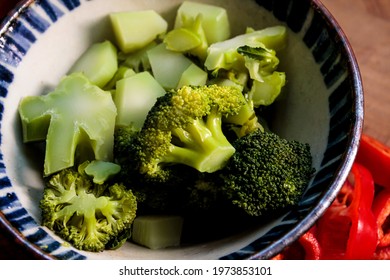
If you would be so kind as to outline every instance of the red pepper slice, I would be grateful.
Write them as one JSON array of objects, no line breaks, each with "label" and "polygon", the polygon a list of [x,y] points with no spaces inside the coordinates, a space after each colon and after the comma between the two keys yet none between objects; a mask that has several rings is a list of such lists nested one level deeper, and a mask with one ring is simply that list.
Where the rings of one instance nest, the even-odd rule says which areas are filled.
[{"label": "red pepper slice", "polygon": [[322,249],[323,259],[372,259],[375,251],[378,239],[376,221],[372,212],[371,207],[374,196],[374,182],[371,173],[363,166],[357,163],[354,163],[348,179],[344,184],[337,198],[318,221],[317,226],[317,237]]},{"label": "red pepper slice", "polygon": [[390,246],[390,190],[385,189],[381,191],[375,196],[372,208],[373,213],[376,219],[378,228],[378,246],[381,247]]},{"label": "red pepper slice", "polygon": [[377,248],[376,253],[375,251],[374,259],[379,260],[390,260],[390,245],[389,247]]},{"label": "red pepper slice", "polygon": [[314,232],[316,227],[312,227],[312,228],[300,237],[299,239],[273,258],[271,260],[303,260],[301,259],[310,260],[319,260],[321,255],[321,249],[318,241]]},{"label": "red pepper slice", "polygon": [[360,143],[357,155],[355,161],[361,164],[367,168],[371,173],[376,184],[380,185],[386,188],[390,189],[390,148],[383,143],[368,135],[364,134],[361,137]]}]

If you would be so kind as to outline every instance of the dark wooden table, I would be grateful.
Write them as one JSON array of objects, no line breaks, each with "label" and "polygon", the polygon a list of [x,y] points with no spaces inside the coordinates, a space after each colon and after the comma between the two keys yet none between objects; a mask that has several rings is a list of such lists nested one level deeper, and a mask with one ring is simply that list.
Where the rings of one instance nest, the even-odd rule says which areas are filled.
[{"label": "dark wooden table", "polygon": [[[335,17],[349,39],[358,61],[363,79],[363,83],[365,90],[365,113],[364,132],[374,137],[390,146],[390,112],[389,108],[390,104],[390,15],[390,0],[322,0],[322,2]],[[34,257],[30,255],[27,255],[23,249],[14,244],[11,238],[0,227],[0,259],[29,259]],[[14,0],[0,0],[0,19],[19,1]]]}]

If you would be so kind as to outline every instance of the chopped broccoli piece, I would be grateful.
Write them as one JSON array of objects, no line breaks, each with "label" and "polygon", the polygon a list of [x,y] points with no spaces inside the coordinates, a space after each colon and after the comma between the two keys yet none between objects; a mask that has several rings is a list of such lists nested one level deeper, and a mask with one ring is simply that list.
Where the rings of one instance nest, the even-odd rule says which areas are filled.
[{"label": "chopped broccoli piece", "polygon": [[144,216],[138,216],[134,221],[132,236],[132,240],[136,243],[154,250],[159,249],[178,246],[180,245],[181,235],[183,224],[183,218],[179,216],[173,215],[146,215]]},{"label": "chopped broccoli piece", "polygon": [[136,73],[144,71],[151,71],[151,66],[149,61],[148,52],[150,50],[157,46],[157,41],[153,41],[144,47],[136,51],[129,53],[118,52],[120,53],[118,55],[119,65],[129,67],[135,71]]},{"label": "chopped broccoli piece", "polygon": [[312,159],[309,145],[292,140],[286,140],[271,132],[263,132],[258,130],[235,141],[234,146],[236,150],[235,154],[231,157],[225,168],[221,172],[221,177],[224,182],[222,186],[223,191],[232,202],[233,204],[246,211],[249,215],[256,216],[260,216],[269,213],[276,213],[289,207],[296,205],[301,197],[314,171],[312,164]]},{"label": "chopped broccoli piece", "polygon": [[222,128],[222,118],[238,114],[242,107],[246,104],[241,92],[236,87],[226,87],[215,85],[197,87],[185,86],[179,89],[167,92],[164,96],[160,97],[150,111],[142,128],[133,144],[134,157],[139,159],[139,172],[149,177],[156,177],[163,181],[168,180],[170,171],[165,167],[175,164],[182,164],[192,167],[201,172],[213,172],[222,168],[226,162],[233,154],[235,150],[224,134]]},{"label": "chopped broccoli piece", "polygon": [[174,29],[179,28],[189,22],[187,21],[195,20],[200,14],[202,19],[201,21],[206,37],[207,42],[210,44],[228,39],[230,36],[230,25],[227,12],[224,8],[214,5],[189,1],[184,1],[180,6],[177,11],[175,20]]},{"label": "chopped broccoli piece", "polygon": [[95,160],[91,161],[87,161],[79,165],[78,171],[81,173],[83,172],[87,175],[90,176],[95,184],[102,184],[104,183],[119,173],[121,169],[121,166],[117,164],[110,162]]},{"label": "chopped broccoli piece", "polygon": [[[114,35],[117,43],[122,52],[127,53],[133,52],[141,49],[154,41],[159,36],[166,33],[168,26],[168,24],[164,18],[154,10],[144,10],[140,11],[113,12],[109,16]],[[140,25],[142,28],[142,32],[140,32]]]},{"label": "chopped broccoli piece", "polygon": [[286,77],[285,73],[276,71],[279,61],[274,50],[268,49],[265,47],[260,47],[254,48],[247,46],[242,46],[237,49],[238,53],[244,56],[245,66],[248,69],[250,77],[252,80],[252,85],[250,86],[250,90],[247,97],[252,101],[255,107],[262,105],[266,106],[272,104],[279,95],[286,81]]},{"label": "chopped broccoli piece", "polygon": [[162,87],[149,72],[145,71],[134,74],[135,75],[119,80],[116,84],[116,90],[113,97],[114,102],[117,108],[116,126],[121,125],[121,126],[133,124],[136,128],[141,128],[148,112],[156,101],[157,97],[164,95],[165,91]]},{"label": "chopped broccoli piece", "polygon": [[112,78],[118,69],[117,49],[110,41],[106,40],[105,41],[93,44],[78,58],[69,71],[69,73],[81,72],[94,84],[100,87],[104,87]]},{"label": "chopped broccoli piece", "polygon": [[71,168],[67,168],[51,176],[47,181],[40,204],[42,211],[42,224],[46,226],[71,244],[76,248],[82,250],[98,252],[110,248],[116,248],[125,242],[129,235],[129,232],[136,216],[137,206],[137,200],[131,190],[126,189],[124,185],[117,183],[110,185],[99,185],[95,184],[87,177]]},{"label": "chopped broccoli piece", "polygon": [[164,39],[164,42],[169,50],[180,52],[192,55],[196,57],[203,63],[207,55],[207,50],[209,46],[202,24],[203,14],[199,14],[194,18],[183,18],[181,27],[176,28],[167,33]]},{"label": "chopped broccoli piece", "polygon": [[211,44],[208,49],[208,55],[205,62],[205,66],[209,71],[213,71],[213,73],[217,73],[221,69],[230,70],[234,69],[240,72],[246,71],[244,57],[237,51],[239,47],[246,46],[254,48],[261,47],[265,47],[269,49],[278,50],[284,47],[287,36],[286,28],[282,26],[275,26],[239,35],[227,40]]},{"label": "chopped broccoli piece", "polygon": [[46,147],[44,165],[44,175],[47,176],[63,169],[74,166],[75,159],[79,159],[79,163],[89,160],[95,160],[112,161],[115,123],[117,110],[110,93],[105,91],[94,85],[81,73],[73,73],[64,77],[54,91],[42,96],[28,96],[23,98],[19,105],[19,112],[22,123],[24,142],[39,141],[46,139]]}]

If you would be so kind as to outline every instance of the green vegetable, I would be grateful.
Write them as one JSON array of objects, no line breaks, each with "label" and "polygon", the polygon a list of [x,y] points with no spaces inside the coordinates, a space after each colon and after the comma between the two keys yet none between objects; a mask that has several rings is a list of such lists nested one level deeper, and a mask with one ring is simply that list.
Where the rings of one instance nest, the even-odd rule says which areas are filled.
[{"label": "green vegetable", "polygon": [[102,89],[114,92],[116,92],[112,90],[115,90],[117,85],[117,82],[121,80],[132,76],[136,74],[136,73],[132,68],[122,65],[121,64],[118,68],[118,69],[112,78]]},{"label": "green vegetable", "polygon": [[170,172],[164,167],[174,164],[184,164],[203,172],[213,172],[222,168],[228,159],[233,155],[235,150],[227,139],[222,129],[222,117],[238,114],[242,107],[246,104],[240,91],[233,87],[223,87],[215,85],[196,87],[185,86],[177,90],[168,92],[157,100],[156,104],[152,107],[132,149],[135,154],[134,158],[139,158],[138,171],[148,177],[157,178],[163,182],[169,178]]},{"label": "green vegetable", "polygon": [[140,11],[117,12],[110,14],[110,20],[117,43],[122,52],[127,53],[136,51],[146,46],[154,41],[158,37],[166,33],[168,26],[168,24],[164,18],[156,12],[152,10],[144,10]]},{"label": "green vegetable", "polygon": [[147,216],[139,216],[134,220],[132,236],[132,240],[136,243],[142,245],[151,249],[163,249],[163,248],[179,246],[180,244],[181,235],[183,224],[183,218],[179,216],[165,215],[149,215]]},{"label": "green vegetable", "polygon": [[245,71],[245,64],[244,57],[237,51],[239,47],[246,46],[253,47],[251,48],[265,47],[269,49],[278,50],[282,49],[286,45],[287,34],[285,26],[275,26],[239,35],[229,39],[211,44],[208,50],[208,55],[205,62],[205,66],[209,71],[213,71],[215,73],[221,69],[229,70],[236,69],[238,72]]},{"label": "green vegetable", "polygon": [[102,184],[104,183],[113,177],[120,172],[121,168],[121,166],[117,164],[110,162],[94,160],[92,161],[87,161],[79,165],[78,171],[81,173],[84,173],[92,178],[93,183],[98,184]]},{"label": "green vegetable", "polygon": [[184,71],[181,76],[179,82],[178,80],[177,88],[180,88],[184,86],[202,86],[206,85],[208,76],[207,72],[206,72],[200,68],[200,67],[193,63],[185,70]]},{"label": "green vegetable", "polygon": [[151,71],[151,66],[149,61],[148,52],[148,51],[157,46],[157,42],[156,41],[152,41],[151,43],[140,49],[136,51],[129,53],[125,53],[121,52],[118,54],[118,58],[120,65],[131,68],[132,69],[136,72]]},{"label": "green vegetable", "polygon": [[69,168],[52,175],[48,180],[40,204],[42,211],[42,225],[47,227],[73,245],[77,249],[97,252],[105,249],[116,248],[120,247],[127,239],[136,215],[137,207],[137,200],[131,190],[127,190],[122,184],[116,183],[112,185],[96,185],[89,178],[70,168]]},{"label": "green vegetable", "polygon": [[279,61],[274,50],[261,47],[254,48],[247,46],[242,46],[237,49],[238,53],[244,56],[245,66],[248,69],[250,77],[253,81],[248,95],[250,100],[252,101],[255,107],[262,105],[266,106],[272,104],[281,92],[283,86],[285,85],[286,77],[285,73],[276,71]]},{"label": "green vegetable", "polygon": [[39,141],[46,140],[44,167],[44,175],[47,176],[63,169],[74,166],[76,158],[80,164],[86,160],[94,160],[113,161],[113,149],[115,122],[117,110],[110,93],[105,91],[94,85],[82,73],[74,73],[63,78],[55,90],[45,95],[39,96],[29,96],[22,98],[18,107],[22,125],[24,142]]},{"label": "green vegetable", "polygon": [[160,84],[163,88],[168,89],[175,89],[183,73],[186,69],[194,63],[183,54],[178,52],[171,51],[166,48],[165,44],[161,43],[147,52],[152,72],[154,77]]},{"label": "green vegetable", "polygon": [[176,29],[182,27],[187,22],[192,19],[192,20],[196,19],[200,14],[202,19],[201,21],[202,25],[208,44],[210,44],[228,39],[230,36],[230,25],[227,12],[224,8],[214,5],[207,4],[188,1],[184,1],[177,10],[177,14],[175,20],[174,28]]},{"label": "green vegetable", "polygon": [[271,132],[257,130],[233,142],[236,150],[235,154],[231,157],[225,168],[221,172],[221,177],[224,181],[221,185],[223,191],[229,200],[252,216],[259,216],[280,211],[296,205],[300,199],[314,171],[312,164],[312,159],[309,145],[297,141],[284,139]]},{"label": "green vegetable", "polygon": [[202,21],[203,17],[201,13],[195,18],[183,18],[182,22],[182,26],[172,30],[165,36],[164,41],[168,49],[174,51],[188,54],[197,57],[200,61],[204,61],[207,55],[208,46],[209,46],[206,36],[205,31],[203,28]]},{"label": "green vegetable", "polygon": [[92,251],[117,248],[131,238],[133,242],[154,249],[180,245],[182,231],[189,230],[194,240],[206,241],[240,231],[247,226],[295,206],[298,202],[314,171],[309,145],[280,138],[267,125],[266,106],[275,102],[286,82],[285,73],[280,71],[277,53],[285,47],[287,40],[287,29],[281,25],[258,30],[247,29],[245,34],[230,38],[230,28],[226,10],[220,7],[196,2],[184,1],[177,11],[173,29],[169,31],[167,22],[153,10],[145,10],[111,13],[109,17],[116,45],[108,41],[92,45],[77,61],[55,89],[47,95],[24,97],[18,107],[22,123],[24,142],[46,141],[44,169],[45,189],[40,205],[42,212],[42,223],[78,249]]},{"label": "green vegetable", "polygon": [[111,42],[106,40],[106,41],[100,43],[96,43],[89,47],[78,59],[70,69],[69,73],[81,72],[94,84],[100,87],[104,86],[109,82],[116,72],[118,68],[117,49]]},{"label": "green vegetable", "polygon": [[140,129],[144,123],[147,113],[154,104],[157,98],[165,94],[165,91],[149,72],[141,72],[118,81],[116,85],[116,90],[114,96],[114,101],[118,112],[116,122],[117,126],[123,125],[124,126],[132,124],[134,126]]}]

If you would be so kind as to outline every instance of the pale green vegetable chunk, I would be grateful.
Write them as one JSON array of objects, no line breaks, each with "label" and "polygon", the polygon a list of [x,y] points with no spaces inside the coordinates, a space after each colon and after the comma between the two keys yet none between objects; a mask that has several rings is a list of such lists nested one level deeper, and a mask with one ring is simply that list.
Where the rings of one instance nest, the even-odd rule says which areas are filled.
[{"label": "pale green vegetable chunk", "polygon": [[135,219],[133,223],[132,240],[136,243],[143,246],[147,247],[151,249],[163,249],[163,248],[179,246],[180,244],[183,222],[183,218],[179,216],[153,215],[148,215],[146,216],[140,216]]},{"label": "pale green vegetable chunk", "polygon": [[211,71],[213,70],[224,69],[228,70],[233,69],[243,70],[245,66],[244,57],[237,52],[238,48],[243,46],[256,47],[264,47],[275,50],[279,50],[285,47],[287,39],[287,32],[285,26],[275,26],[239,35],[236,36],[227,40],[215,43],[209,46],[208,53],[205,63],[206,68]]},{"label": "pale green vegetable chunk", "polygon": [[157,45],[156,41],[152,42],[146,46],[134,52],[128,53],[129,54],[120,53],[119,55],[119,59],[121,63],[125,66],[131,67],[135,72],[149,71],[151,67],[149,61],[148,54],[147,56],[147,51],[153,48]]},{"label": "pale green vegetable chunk", "polygon": [[174,28],[178,28],[182,27],[183,23],[190,18],[195,19],[200,13],[202,16],[202,24],[206,37],[208,44],[210,44],[228,39],[230,36],[230,26],[227,12],[224,8],[213,5],[207,4],[188,1],[184,1],[179,8],[175,19]]},{"label": "pale green vegetable chunk", "polygon": [[164,38],[164,42],[169,50],[185,53],[199,58],[203,63],[207,55],[207,50],[209,45],[206,36],[202,23],[203,15],[199,14],[194,18],[183,18],[181,27],[172,30],[168,32]]},{"label": "pale green vegetable chunk", "polygon": [[191,64],[182,74],[177,86],[177,88],[180,88],[186,85],[196,86],[200,86],[205,85],[207,81],[208,75],[205,71],[195,64]]},{"label": "pale green vegetable chunk", "polygon": [[168,49],[181,52],[186,52],[199,46],[202,42],[199,36],[190,30],[183,28],[178,28],[168,32],[167,36],[164,38],[164,42],[167,46]]},{"label": "pale green vegetable chunk", "polygon": [[153,75],[157,81],[161,84],[163,88],[168,89],[172,89],[176,88],[181,77],[183,73],[193,62],[183,54],[169,50],[166,48],[165,44],[161,43],[147,52]]},{"label": "pale green vegetable chunk", "polygon": [[42,140],[44,133],[46,141],[44,165],[44,175],[46,176],[74,165],[76,158],[97,160],[112,161],[114,133],[117,110],[110,93],[103,90],[93,84],[81,73],[74,73],[64,77],[54,91],[42,96],[29,96],[22,98],[18,108],[22,124],[24,142]]},{"label": "pale green vegetable chunk", "polygon": [[168,24],[164,18],[156,12],[152,10],[143,10],[141,11],[133,11],[112,13],[109,15],[114,34],[118,45],[121,50],[126,53],[132,52],[141,49],[153,41],[159,36],[167,32]]},{"label": "pale green vegetable chunk", "polygon": [[253,103],[255,107],[262,105],[267,106],[273,103],[280,93],[286,81],[286,76],[284,72],[274,71],[272,74],[262,77],[263,81],[253,80],[253,84],[248,94],[249,98]]},{"label": "pale green vegetable chunk", "polygon": [[149,72],[142,72],[118,81],[116,87],[116,91],[114,95],[114,101],[118,111],[116,123],[117,126],[124,125],[124,126],[132,124],[137,128],[141,128],[146,118],[148,112],[155,102],[158,97],[164,95],[165,91]]},{"label": "pale green vegetable chunk", "polygon": [[121,169],[121,166],[112,162],[103,161],[99,160],[95,160],[91,161],[87,161],[83,163],[79,166],[79,172],[83,173],[83,172],[87,175],[92,177],[93,182],[97,184],[102,184],[104,183],[115,175],[119,173]]},{"label": "pale green vegetable chunk", "polygon": [[69,73],[77,72],[81,72],[94,84],[100,87],[102,87],[108,83],[114,75],[118,69],[117,50],[115,46],[109,41],[105,41],[100,43],[96,43],[91,46],[84,52],[70,69]]},{"label": "pale green vegetable chunk", "polygon": [[135,75],[136,73],[132,68],[125,66],[121,65],[116,72],[111,80],[105,85],[104,89],[107,90],[112,90],[116,88],[116,85],[119,80]]}]

